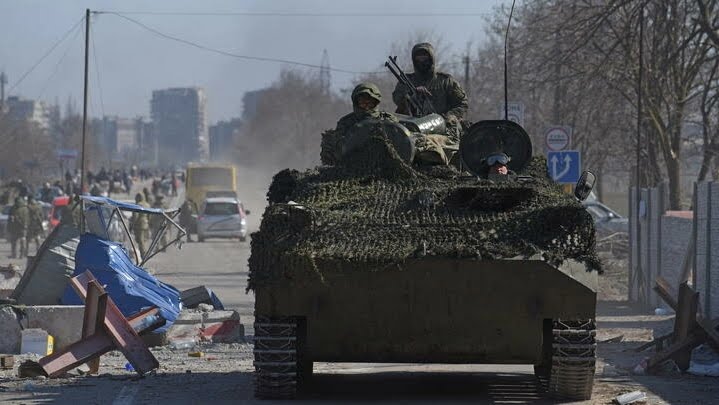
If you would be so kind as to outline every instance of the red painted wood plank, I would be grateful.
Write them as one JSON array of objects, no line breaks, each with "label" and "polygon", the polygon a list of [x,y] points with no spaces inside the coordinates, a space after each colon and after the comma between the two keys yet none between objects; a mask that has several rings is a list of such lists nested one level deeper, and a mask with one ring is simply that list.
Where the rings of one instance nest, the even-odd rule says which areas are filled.
[{"label": "red painted wood plank", "polygon": [[[148,349],[138,334],[128,322],[114,303],[110,297],[107,303],[106,314],[103,327],[115,345],[125,356],[135,369],[137,373],[141,375],[159,367],[159,363],[152,353]],[[89,270],[71,279],[71,284],[77,293],[82,297],[87,297],[87,285],[92,281],[98,282]]]},{"label": "red painted wood plank", "polygon": [[[42,358],[39,363],[50,377],[62,376],[65,372],[115,349],[115,344],[102,330],[101,333],[93,335],[71,345],[62,351]],[[132,316],[128,321],[134,329],[138,329],[140,325],[146,317],[155,315],[159,313],[159,309],[155,307],[143,311]],[[146,330],[151,330],[155,326],[151,326]]]}]

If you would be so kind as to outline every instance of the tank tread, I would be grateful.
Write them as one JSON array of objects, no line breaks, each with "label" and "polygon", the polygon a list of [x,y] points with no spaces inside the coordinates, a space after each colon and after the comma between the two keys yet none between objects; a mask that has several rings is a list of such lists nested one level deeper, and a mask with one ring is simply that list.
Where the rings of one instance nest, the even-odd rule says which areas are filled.
[{"label": "tank tread", "polygon": [[296,354],[296,350],[294,349],[282,350],[284,349],[273,349],[267,348],[269,349],[260,349],[256,350],[264,354],[273,355],[292,355]]},{"label": "tank tread", "polygon": [[269,340],[259,339],[255,339],[254,344],[255,350],[272,351],[288,351],[297,350],[297,339],[290,340],[286,338],[282,339]]},{"label": "tank tread", "polygon": [[260,336],[254,336],[253,339],[255,341],[295,341],[298,339],[295,337],[286,337],[282,336],[278,337]]},{"label": "tank tread", "polygon": [[269,399],[290,399],[295,397],[297,393],[298,375],[299,368],[298,359],[298,347],[297,342],[298,324],[297,319],[290,317],[273,318],[265,317],[257,317],[254,325],[255,331],[254,363],[255,371],[255,397]]},{"label": "tank tread", "polygon": [[591,398],[596,362],[596,328],[594,320],[554,320],[552,327],[552,355],[551,368],[547,384],[548,391],[553,396],[577,400],[586,400]]}]

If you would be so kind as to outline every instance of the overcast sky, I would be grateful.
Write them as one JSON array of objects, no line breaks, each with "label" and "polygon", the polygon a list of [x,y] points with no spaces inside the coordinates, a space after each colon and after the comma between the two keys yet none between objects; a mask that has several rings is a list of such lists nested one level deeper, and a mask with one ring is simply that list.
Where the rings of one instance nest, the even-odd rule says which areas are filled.
[{"label": "overcast sky", "polygon": [[[312,64],[320,64],[323,49],[327,49],[331,67],[355,71],[375,70],[382,67],[390,44],[395,41],[404,41],[415,31],[434,31],[458,53],[463,51],[469,41],[477,43],[485,39],[485,17],[475,15],[445,16],[449,14],[469,14],[488,13],[507,0],[407,0],[391,1],[271,0],[257,1],[203,0],[104,1],[46,0],[0,0],[0,67],[8,76],[9,87],[14,86],[25,72],[84,15],[84,9],[161,13],[170,12],[191,13],[262,12],[371,14],[384,13],[432,13],[446,15],[428,17],[319,17],[126,14],[131,18],[166,34],[232,53],[289,60]],[[170,87],[201,86],[207,91],[209,123],[241,115],[244,91],[259,89],[272,83],[286,64],[241,60],[208,52],[162,38],[116,15],[100,14],[92,18],[94,44],[98,69],[91,58],[91,116],[103,115],[148,116],[152,90]],[[51,102],[58,98],[63,105],[70,95],[81,106],[84,26],[79,26],[9,94],[28,98],[39,98]],[[332,85],[335,90],[352,86],[354,75],[332,71]]]}]

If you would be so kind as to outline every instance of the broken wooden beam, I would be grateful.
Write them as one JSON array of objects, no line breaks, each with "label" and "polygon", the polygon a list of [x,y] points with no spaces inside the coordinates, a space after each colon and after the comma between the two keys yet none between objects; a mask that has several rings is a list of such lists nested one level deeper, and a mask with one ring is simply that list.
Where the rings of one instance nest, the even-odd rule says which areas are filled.
[{"label": "broken wooden beam", "polygon": [[86,271],[70,280],[71,284],[80,297],[86,301],[83,323],[83,338],[60,352],[42,358],[38,363],[49,377],[56,377],[61,375],[65,372],[87,362],[92,372],[98,370],[100,356],[114,349],[118,349],[123,353],[135,370],[140,375],[159,367],[159,363],[141,339],[138,332],[147,329],[156,328],[161,319],[159,315],[159,309],[155,308],[143,311],[127,319],[122,314],[114,303],[90,272]]},{"label": "broken wooden beam", "polygon": [[653,346],[661,345],[665,340],[673,338],[673,333],[669,333],[664,335],[663,335],[653,339],[653,340],[643,344],[633,349],[636,352],[641,352]]},{"label": "broken wooden beam", "polygon": [[706,344],[710,346],[716,353],[719,353],[719,333],[716,329],[719,324],[719,319],[711,321],[707,320],[702,317],[698,317],[697,322],[706,336]]},{"label": "broken wooden beam", "polygon": [[[108,335],[118,349],[122,352],[138,374],[142,375],[150,371],[159,367],[159,363],[152,353],[148,349],[142,339],[127,321],[124,316],[111,299],[108,299],[106,311],[106,315],[104,319],[104,330]],[[87,297],[87,290],[88,286],[91,281],[97,281],[90,271],[86,271],[70,280],[72,286],[81,297]]]},{"label": "broken wooden beam", "polygon": [[676,312],[678,307],[678,303],[676,297],[677,295],[673,289],[665,279],[661,276],[657,276],[655,280],[655,285],[653,288],[654,290],[660,297],[670,308]]},{"label": "broken wooden beam", "polygon": [[655,354],[647,360],[647,370],[650,372],[667,360],[675,358],[676,355],[680,353],[687,352],[691,353],[692,350],[702,344],[704,340],[702,336],[694,335],[693,334],[680,341],[674,343],[664,350]]},{"label": "broken wooden beam", "polygon": [[[38,362],[45,371],[48,377],[57,377],[62,375],[66,372],[116,349],[115,345],[107,335],[101,333],[93,335],[78,342],[72,344],[63,350],[42,358]],[[147,324],[146,319],[152,317],[156,316],[160,313],[158,308],[152,308],[132,316],[128,321],[134,328],[139,330]],[[163,324],[164,319],[150,326],[147,330],[151,330]]]},{"label": "broken wooden beam", "polygon": [[[83,321],[82,338],[87,338],[93,335],[97,332],[101,331],[106,312],[107,302],[107,293],[103,291],[95,280],[88,283],[87,296],[85,300],[85,311]],[[88,362],[89,374],[96,374],[99,372],[100,358],[102,356],[97,356]]]},{"label": "broken wooden beam", "polygon": [[[698,326],[696,320],[698,306],[699,294],[689,287],[687,283],[682,283],[679,288],[676,316],[675,318],[673,343],[681,342],[689,338],[689,336]],[[689,369],[691,358],[691,352],[693,347],[687,349],[678,351],[674,353],[673,358],[680,370],[684,372]]]}]

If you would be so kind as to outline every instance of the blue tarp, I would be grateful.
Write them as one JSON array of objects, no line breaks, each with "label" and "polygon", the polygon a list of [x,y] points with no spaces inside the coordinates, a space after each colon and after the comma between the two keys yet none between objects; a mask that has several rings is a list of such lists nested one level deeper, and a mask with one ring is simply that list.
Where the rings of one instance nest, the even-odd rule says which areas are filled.
[{"label": "blue tarp", "polygon": [[[181,309],[179,291],[170,285],[164,284],[141,268],[134,265],[131,259],[121,244],[99,238],[95,235],[86,233],[80,239],[75,258],[75,269],[73,277],[88,270],[95,276],[104,287],[109,296],[125,316],[129,316],[147,307],[156,306],[160,309],[160,313],[167,322],[163,327],[154,332],[164,332],[176,319]],[[63,305],[83,305],[83,302],[69,284],[62,299]]]}]

